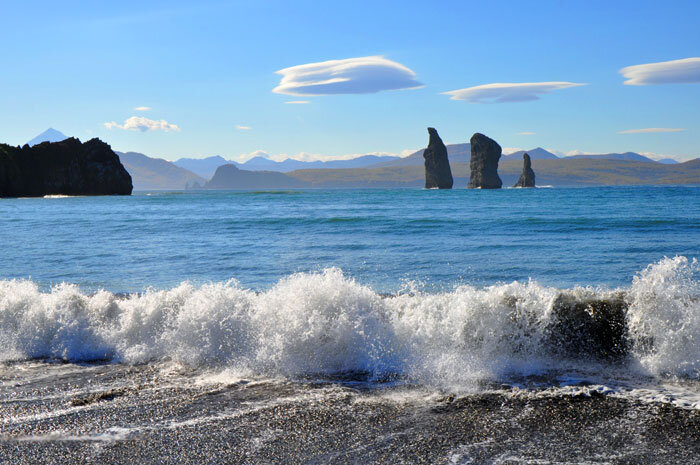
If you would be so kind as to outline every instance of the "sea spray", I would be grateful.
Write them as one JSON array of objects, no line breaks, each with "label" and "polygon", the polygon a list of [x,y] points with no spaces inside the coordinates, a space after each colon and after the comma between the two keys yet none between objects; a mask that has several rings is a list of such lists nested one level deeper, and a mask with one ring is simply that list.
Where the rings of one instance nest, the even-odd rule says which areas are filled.
[{"label": "sea spray", "polygon": [[643,366],[655,374],[677,375],[700,379],[700,265],[697,260],[680,256],[673,258],[666,258],[649,266],[635,277],[627,295],[630,305],[628,313],[628,324],[631,335],[636,342],[636,355]]},{"label": "sea spray", "polygon": [[257,360],[262,366],[271,368],[280,373],[329,373],[357,371],[379,374],[402,369],[393,352],[397,345],[384,299],[367,287],[345,277],[339,269],[334,268],[318,273],[301,273],[290,276],[256,298],[254,318],[260,339]]},{"label": "sea spray", "polygon": [[[532,280],[484,287],[459,286],[449,292],[427,293],[416,291],[384,297],[332,267],[317,273],[299,273],[288,276],[269,289],[258,293],[241,287],[235,280],[198,286],[186,283],[168,290],[151,290],[122,297],[103,291],[87,296],[76,285],[62,284],[42,293],[34,282],[23,280],[0,281],[0,340],[3,344],[1,359],[53,358],[69,361],[110,361],[131,364],[170,360],[193,367],[217,370],[238,370],[272,376],[295,376],[351,374],[371,379],[396,376],[424,384],[467,388],[475,383],[516,374],[534,374],[543,370],[602,363],[638,365],[652,374],[698,378],[700,325],[698,263],[682,257],[664,259],[640,272],[629,289],[611,290],[579,287],[567,290],[543,286]],[[591,346],[591,330],[606,322],[605,307],[626,312],[626,325],[617,337],[632,349],[608,361],[606,352]],[[576,314],[561,309],[578,308]]]}]

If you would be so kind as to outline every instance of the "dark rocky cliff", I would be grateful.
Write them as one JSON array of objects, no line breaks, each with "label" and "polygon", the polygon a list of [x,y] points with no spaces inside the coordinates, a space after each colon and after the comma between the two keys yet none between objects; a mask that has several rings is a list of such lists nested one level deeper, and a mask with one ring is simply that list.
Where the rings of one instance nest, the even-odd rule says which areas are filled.
[{"label": "dark rocky cliff", "polygon": [[21,148],[0,144],[0,197],[39,197],[47,195],[130,195],[132,191],[132,182],[131,177],[109,145],[96,138],[83,143],[73,137],[56,143],[44,142],[31,147],[27,144]]},{"label": "dark rocky cliff", "polygon": [[501,156],[502,150],[498,143],[484,135],[476,132],[471,139],[470,180],[468,184],[468,188],[496,189],[502,187],[502,182],[498,174],[498,163]]},{"label": "dark rocky cliff", "polygon": [[531,166],[531,160],[529,155],[526,152],[523,156],[523,170],[519,178],[514,187],[529,188],[535,187],[535,174]]},{"label": "dark rocky cliff", "polygon": [[423,153],[425,170],[425,188],[451,189],[453,185],[453,179],[449,162],[447,150],[443,142],[434,128],[428,128],[429,136],[429,142],[428,146]]}]

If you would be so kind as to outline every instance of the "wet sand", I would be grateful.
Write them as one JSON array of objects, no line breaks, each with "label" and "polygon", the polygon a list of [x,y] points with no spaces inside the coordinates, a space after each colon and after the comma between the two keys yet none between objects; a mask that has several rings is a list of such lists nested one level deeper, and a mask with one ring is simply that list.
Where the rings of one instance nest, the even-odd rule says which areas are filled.
[{"label": "wet sand", "polygon": [[414,386],[371,385],[349,381],[323,382],[242,379],[234,382],[203,382],[202,374],[151,366],[99,365],[82,366],[27,362],[2,367],[0,463],[25,464],[73,463],[130,464],[165,463],[179,464],[224,463],[649,463],[700,463],[700,411],[661,403],[648,403],[596,393],[569,395],[514,395],[512,389],[455,396],[442,394]]}]

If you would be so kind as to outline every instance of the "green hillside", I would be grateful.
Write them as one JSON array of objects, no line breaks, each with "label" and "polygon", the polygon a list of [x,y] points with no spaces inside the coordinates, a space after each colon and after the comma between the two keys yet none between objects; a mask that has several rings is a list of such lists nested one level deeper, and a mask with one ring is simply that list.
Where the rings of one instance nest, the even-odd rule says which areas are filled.
[{"label": "green hillside", "polygon": [[[656,163],[619,160],[575,158],[551,160],[533,160],[533,165],[538,185],[572,186],[585,185],[644,185],[667,184],[700,184],[700,159],[672,165]],[[314,187],[421,187],[424,183],[424,168],[420,166],[394,166],[387,167],[356,169],[322,169],[293,171],[288,174]],[[513,185],[522,171],[522,160],[503,161],[499,166],[499,173],[504,183],[504,187]],[[451,163],[452,173],[455,180],[455,187],[465,187],[469,174],[469,166],[464,163]]]},{"label": "green hillside", "polygon": [[152,158],[140,153],[134,152],[115,152],[120,157],[120,161],[132,177],[133,185],[135,190],[167,189],[180,190],[185,189],[186,185],[191,185],[195,183],[202,185],[207,181],[199,176],[166,160],[157,158]]}]

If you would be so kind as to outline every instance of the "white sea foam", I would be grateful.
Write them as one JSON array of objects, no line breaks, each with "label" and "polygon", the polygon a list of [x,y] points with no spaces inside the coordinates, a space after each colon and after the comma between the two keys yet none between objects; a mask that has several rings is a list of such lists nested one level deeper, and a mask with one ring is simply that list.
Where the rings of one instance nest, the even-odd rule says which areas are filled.
[{"label": "white sea foam", "polygon": [[688,260],[685,256],[665,259],[648,267],[636,276],[628,293],[630,305],[628,312],[628,324],[632,337],[639,342],[637,351],[637,356],[644,367],[656,374],[682,375],[694,378],[700,377],[700,266],[697,259]]},{"label": "white sea foam", "polygon": [[[23,280],[0,280],[0,359],[57,358],[72,361],[109,360],[126,363],[172,360],[189,366],[249,375],[287,376],[360,372],[376,378],[395,374],[422,383],[467,388],[480,380],[518,373],[531,374],[572,363],[549,345],[556,301],[563,291],[531,282],[483,287],[461,286],[449,292],[430,294],[415,291],[386,298],[346,276],[336,268],[317,273],[301,273],[287,277],[265,292],[257,293],[243,288],[235,281],[197,286],[185,283],[166,291],[151,290],[121,298],[105,290],[88,296],[75,285],[63,284],[43,293],[34,282]],[[632,362],[653,375],[700,377],[700,288],[697,262],[683,257],[662,260],[641,272],[624,294],[629,305],[628,320],[632,342]],[[613,298],[615,292],[589,288],[576,288],[565,292],[576,300]]]}]

